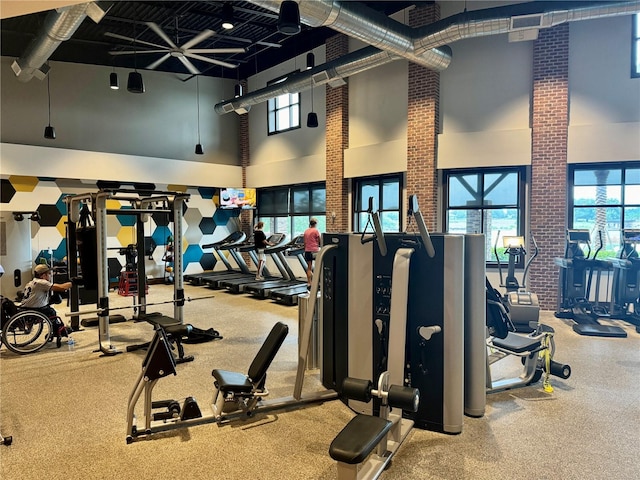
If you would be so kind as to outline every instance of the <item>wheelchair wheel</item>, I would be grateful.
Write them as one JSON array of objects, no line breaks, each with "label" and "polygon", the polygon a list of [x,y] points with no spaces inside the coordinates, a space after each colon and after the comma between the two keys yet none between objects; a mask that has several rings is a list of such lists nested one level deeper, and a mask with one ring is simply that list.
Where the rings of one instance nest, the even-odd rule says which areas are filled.
[{"label": "wheelchair wheel", "polygon": [[52,338],[52,328],[49,319],[42,313],[35,311],[22,311],[13,316],[7,323],[2,332],[2,339],[4,344],[12,351],[19,354],[26,354],[35,352],[43,348]]}]

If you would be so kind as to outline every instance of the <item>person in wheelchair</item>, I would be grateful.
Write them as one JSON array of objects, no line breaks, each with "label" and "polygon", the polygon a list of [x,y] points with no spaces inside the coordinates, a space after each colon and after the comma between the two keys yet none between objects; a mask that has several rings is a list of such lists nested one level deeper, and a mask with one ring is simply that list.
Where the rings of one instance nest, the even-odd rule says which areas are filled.
[{"label": "person in wheelchair", "polygon": [[64,324],[57,314],[51,303],[60,303],[61,297],[58,295],[54,295],[59,300],[52,302],[51,299],[52,294],[60,294],[65,292],[72,287],[72,282],[67,282],[58,284],[51,281],[51,271],[49,266],[45,264],[38,264],[34,270],[34,279],[27,284],[24,291],[24,295],[20,307],[22,309],[27,309],[36,310],[42,313],[52,320],[53,330],[57,336],[61,335],[65,336],[68,332]]}]

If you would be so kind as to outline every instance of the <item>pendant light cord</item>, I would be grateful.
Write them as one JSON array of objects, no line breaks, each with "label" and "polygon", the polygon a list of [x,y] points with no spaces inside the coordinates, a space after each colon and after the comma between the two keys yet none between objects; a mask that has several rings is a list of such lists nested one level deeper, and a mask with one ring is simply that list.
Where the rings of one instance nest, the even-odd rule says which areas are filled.
[{"label": "pendant light cord", "polygon": [[199,98],[199,76],[196,76],[197,97],[197,117],[198,137],[198,143],[200,144],[200,119]]},{"label": "pendant light cord", "polygon": [[47,84],[48,104],[48,124],[50,127],[51,123],[51,106],[50,97],[51,99],[50,90],[50,71],[47,75]]}]

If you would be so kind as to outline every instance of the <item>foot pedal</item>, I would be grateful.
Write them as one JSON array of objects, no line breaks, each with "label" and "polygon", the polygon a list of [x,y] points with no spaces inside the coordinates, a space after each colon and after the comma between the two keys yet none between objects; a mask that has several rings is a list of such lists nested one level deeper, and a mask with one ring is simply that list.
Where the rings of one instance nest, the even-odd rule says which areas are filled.
[{"label": "foot pedal", "polygon": [[187,420],[197,418],[201,418],[202,414],[200,409],[194,397],[187,397],[184,403],[181,416],[181,420]]}]

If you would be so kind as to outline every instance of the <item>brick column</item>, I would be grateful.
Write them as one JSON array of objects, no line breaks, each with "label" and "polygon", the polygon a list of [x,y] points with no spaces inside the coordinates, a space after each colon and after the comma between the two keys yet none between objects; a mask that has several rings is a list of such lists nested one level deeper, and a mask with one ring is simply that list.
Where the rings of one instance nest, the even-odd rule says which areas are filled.
[{"label": "brick column", "polygon": [[565,242],[567,198],[567,148],[569,111],[568,86],[569,23],[552,28],[540,30],[539,37],[534,43],[533,62],[532,141],[531,217],[530,224],[540,250],[538,258],[532,263],[530,271],[530,286],[532,291],[538,294],[541,310],[556,310],[559,269],[554,264],[554,257],[563,257]]},{"label": "brick column", "polygon": [[[347,201],[348,189],[348,180],[344,178],[344,152],[348,147],[348,130],[349,126],[348,119],[348,83],[339,87],[326,86],[326,197],[327,231],[336,232],[347,232],[349,227],[349,206]],[[343,56],[348,53],[348,36],[340,34],[326,40],[326,58],[327,62]],[[335,221],[330,218],[333,211],[336,215]]]},{"label": "brick column", "polygon": [[[437,135],[439,131],[439,112],[440,78],[439,73],[409,62],[408,69],[408,110],[407,133],[407,167],[406,190],[408,195],[416,194],[428,228],[432,231],[436,229],[437,213]],[[409,15],[409,26],[416,27],[432,23],[440,19],[440,5],[435,3],[422,7],[418,7],[412,10]]]},{"label": "brick column", "polygon": [[[250,165],[250,149],[249,126],[249,113],[240,115],[239,130],[239,153],[242,172],[242,187],[247,187],[246,180],[247,167]],[[248,236],[252,232],[253,228],[252,219],[253,221],[253,211],[242,211],[239,216],[241,228]],[[240,82],[243,86],[244,91],[247,91],[247,81],[244,80]],[[244,259],[248,261],[249,257],[248,256]]]}]

